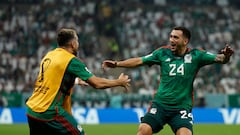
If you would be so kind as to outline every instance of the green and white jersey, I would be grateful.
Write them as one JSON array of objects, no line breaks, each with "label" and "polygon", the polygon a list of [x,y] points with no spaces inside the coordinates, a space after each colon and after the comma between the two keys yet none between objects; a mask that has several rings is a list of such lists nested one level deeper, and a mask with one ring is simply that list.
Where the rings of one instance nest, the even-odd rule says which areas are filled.
[{"label": "green and white jersey", "polygon": [[165,107],[172,109],[192,109],[193,101],[193,83],[196,75],[200,68],[204,66],[204,65],[208,65],[214,63],[214,58],[215,60],[216,55],[202,50],[196,49],[192,49],[188,48],[186,52],[183,56],[178,56],[174,55],[171,51],[170,46],[164,46],[154,51],[150,54],[146,56],[142,57],[143,63],[151,66],[151,65],[155,64],[160,65],[161,69],[161,75],[160,84],[156,94],[154,97],[153,101],[158,103]]}]

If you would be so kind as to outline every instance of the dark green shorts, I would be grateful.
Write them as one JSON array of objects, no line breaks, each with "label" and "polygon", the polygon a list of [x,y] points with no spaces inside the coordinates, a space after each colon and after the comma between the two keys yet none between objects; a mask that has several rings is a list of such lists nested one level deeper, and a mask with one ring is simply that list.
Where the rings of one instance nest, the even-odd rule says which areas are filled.
[{"label": "dark green shorts", "polygon": [[142,119],[141,123],[146,123],[150,125],[152,127],[153,133],[156,133],[163,129],[164,125],[167,124],[171,127],[174,133],[176,133],[177,130],[182,127],[185,127],[189,129],[193,132],[192,128],[193,124],[193,118],[192,114],[190,110],[182,109],[176,110],[163,108],[162,106],[156,103],[152,103],[152,105],[149,109],[149,110]]},{"label": "dark green shorts", "polygon": [[65,113],[57,116],[52,120],[48,120],[48,121],[37,119],[28,115],[28,123],[30,130],[30,135],[84,135],[84,132],[80,125],[78,125],[77,121],[69,114],[67,112]]}]

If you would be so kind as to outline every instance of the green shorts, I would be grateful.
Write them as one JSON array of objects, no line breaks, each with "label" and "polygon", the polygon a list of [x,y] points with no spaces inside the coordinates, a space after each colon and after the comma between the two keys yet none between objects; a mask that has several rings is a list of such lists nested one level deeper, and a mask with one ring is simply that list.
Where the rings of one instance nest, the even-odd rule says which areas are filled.
[{"label": "green shorts", "polygon": [[27,117],[28,119],[28,123],[30,131],[30,135],[84,135],[84,131],[74,118],[68,113],[67,112],[65,113],[57,116],[52,120],[42,120],[32,117],[28,115]]},{"label": "green shorts", "polygon": [[156,103],[153,102],[149,110],[142,119],[141,122],[142,123],[146,123],[150,125],[153,131],[153,133],[156,133],[163,129],[164,125],[167,124],[170,126],[174,133],[176,133],[177,130],[182,127],[186,127],[187,128],[193,132],[192,128],[193,124],[193,118],[192,114],[190,110],[182,109],[176,110],[164,108],[160,105]]}]

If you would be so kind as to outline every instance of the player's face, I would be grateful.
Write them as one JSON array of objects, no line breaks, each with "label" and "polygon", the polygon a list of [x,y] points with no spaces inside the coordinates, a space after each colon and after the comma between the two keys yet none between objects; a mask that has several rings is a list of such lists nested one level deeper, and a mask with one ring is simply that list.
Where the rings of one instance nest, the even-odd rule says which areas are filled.
[{"label": "player's face", "polygon": [[182,48],[186,46],[185,40],[184,38],[181,30],[172,30],[171,34],[170,32],[170,37],[169,39],[171,47],[171,51],[175,54],[178,54],[179,51],[183,49]]}]

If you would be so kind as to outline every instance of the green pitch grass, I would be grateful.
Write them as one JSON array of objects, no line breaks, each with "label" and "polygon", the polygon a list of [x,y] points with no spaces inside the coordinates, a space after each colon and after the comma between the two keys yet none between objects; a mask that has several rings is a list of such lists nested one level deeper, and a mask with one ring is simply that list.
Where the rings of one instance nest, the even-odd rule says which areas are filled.
[{"label": "green pitch grass", "polygon": [[[82,125],[87,134],[88,135],[136,135],[136,133],[138,126],[137,124],[102,124],[98,125]],[[195,124],[194,127],[194,135],[238,135],[240,132],[240,125],[228,125],[218,124]],[[0,135],[29,135],[29,132],[28,127],[26,124],[22,124],[6,125],[0,124]],[[164,129],[159,133],[155,135],[174,135],[169,127],[170,126],[165,126]]]}]

